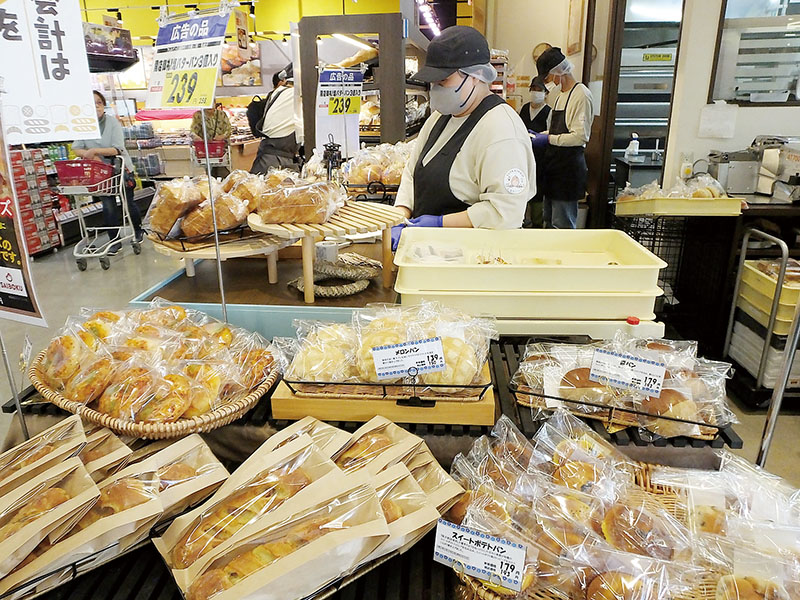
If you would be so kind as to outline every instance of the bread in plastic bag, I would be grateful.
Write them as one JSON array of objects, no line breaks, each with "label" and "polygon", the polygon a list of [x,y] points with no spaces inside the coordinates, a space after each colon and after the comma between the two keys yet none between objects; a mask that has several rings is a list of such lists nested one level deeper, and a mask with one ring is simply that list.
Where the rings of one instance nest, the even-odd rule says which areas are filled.
[{"label": "bread in plastic bag", "polygon": [[300,339],[299,346],[294,354],[287,372],[287,377],[293,380],[313,382],[341,382],[353,380],[357,375],[355,367],[355,353],[357,346],[357,333],[351,325],[337,323],[329,324],[305,321],[294,321]]},{"label": "bread in plastic bag", "polygon": [[[246,202],[230,194],[223,194],[216,198],[214,205],[214,210],[216,214],[216,223],[218,231],[225,231],[233,229],[241,225],[246,221],[249,210]],[[214,222],[212,218],[212,210],[211,203],[207,200],[186,214],[181,225],[181,230],[184,235],[190,238],[211,234],[214,230]]]},{"label": "bread in plastic bag", "polygon": [[211,184],[209,187],[209,180],[207,175],[202,175],[193,179],[193,181],[200,194],[202,201],[206,201],[210,198],[212,193],[215,198],[223,193],[221,181],[215,177],[211,177]]},{"label": "bread in plastic bag", "polygon": [[259,175],[252,174],[240,180],[228,193],[246,203],[249,213],[255,210],[258,200],[265,191],[265,183],[264,178]]},{"label": "bread in plastic bag", "polygon": [[203,201],[203,193],[199,186],[188,178],[184,177],[160,184],[154,199],[145,218],[145,227],[162,236],[168,236],[175,225],[184,215],[197,206]]},{"label": "bread in plastic bag", "polygon": [[222,182],[222,193],[229,193],[242,181],[246,179],[252,175],[247,171],[238,169],[231,172]]},{"label": "bread in plastic bag", "polygon": [[335,212],[344,205],[346,198],[345,192],[338,184],[331,182],[320,182],[290,187],[283,187],[271,192],[264,192],[257,202],[256,210],[263,223],[280,223],[325,224]]}]

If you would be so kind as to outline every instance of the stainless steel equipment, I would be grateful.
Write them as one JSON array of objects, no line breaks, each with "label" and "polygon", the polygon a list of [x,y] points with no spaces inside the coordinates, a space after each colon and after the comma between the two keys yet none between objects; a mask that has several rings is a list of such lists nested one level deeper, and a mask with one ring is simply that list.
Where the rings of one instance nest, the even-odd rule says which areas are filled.
[{"label": "stainless steel equipment", "polygon": [[787,203],[800,201],[800,137],[794,137],[758,136],[753,144],[760,156],[759,172],[756,193],[771,196],[773,202]]},{"label": "stainless steel equipment", "polygon": [[753,147],[733,152],[713,151],[709,153],[709,173],[720,182],[729,195],[746,194],[755,194],[759,169],[760,157],[758,151]]}]

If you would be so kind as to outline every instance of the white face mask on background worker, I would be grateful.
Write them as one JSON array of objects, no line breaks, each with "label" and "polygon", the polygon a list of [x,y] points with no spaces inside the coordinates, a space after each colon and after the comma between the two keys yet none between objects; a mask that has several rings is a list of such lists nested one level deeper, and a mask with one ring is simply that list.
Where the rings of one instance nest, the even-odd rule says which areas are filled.
[{"label": "white face mask on background worker", "polygon": [[543,105],[545,101],[546,93],[545,91],[535,90],[530,91],[530,102],[532,106],[537,107]]}]

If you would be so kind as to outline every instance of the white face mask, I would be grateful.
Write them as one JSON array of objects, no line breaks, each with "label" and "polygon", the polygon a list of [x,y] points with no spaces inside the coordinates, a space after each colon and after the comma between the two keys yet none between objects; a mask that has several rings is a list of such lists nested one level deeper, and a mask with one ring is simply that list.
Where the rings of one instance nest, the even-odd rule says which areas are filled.
[{"label": "white face mask", "polygon": [[547,89],[548,93],[553,93],[557,91],[557,90],[560,91],[561,85],[561,83],[557,84],[554,82],[546,82],[545,85]]},{"label": "white face mask", "polygon": [[545,101],[545,95],[546,95],[544,91],[531,91],[530,100],[531,104],[536,105],[542,105]]},{"label": "white face mask", "polygon": [[445,87],[439,84],[432,84],[430,92],[430,102],[431,108],[445,115],[458,115],[463,113],[475,91],[476,87],[473,81],[472,88],[466,98],[463,98],[465,88],[467,88],[466,82],[472,78],[464,74],[464,79],[457,87]]}]

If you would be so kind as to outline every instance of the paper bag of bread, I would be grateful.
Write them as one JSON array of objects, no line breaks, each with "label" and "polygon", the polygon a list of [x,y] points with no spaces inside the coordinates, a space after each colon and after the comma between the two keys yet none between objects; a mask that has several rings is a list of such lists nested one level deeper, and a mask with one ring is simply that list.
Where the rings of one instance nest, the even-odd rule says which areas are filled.
[{"label": "paper bag of bread", "polygon": [[278,341],[285,349],[290,361],[285,375],[288,380],[300,382],[343,382],[357,380],[358,372],[355,366],[355,355],[358,343],[357,331],[349,324],[306,321],[295,321],[294,325],[298,332],[298,341]]},{"label": "paper bag of bread", "polygon": [[389,537],[363,561],[364,564],[398,550],[404,551],[434,527],[440,515],[437,509],[413,477],[407,467],[402,464],[396,464],[379,473],[372,481],[385,518],[389,528]]},{"label": "paper bag of bread", "polygon": [[499,338],[494,318],[474,317],[462,311],[446,307],[435,302],[423,302],[417,309],[417,318],[407,324],[407,334],[409,338],[418,340],[439,337],[441,341],[444,355],[444,370],[432,372],[422,372],[420,378],[426,384],[436,386],[431,391],[446,394],[458,394],[462,392],[469,392],[479,396],[481,389],[469,390],[462,388],[440,386],[453,384],[468,385],[488,384],[488,378],[483,377],[481,372],[488,356],[490,341]]},{"label": "paper bag of bread", "polygon": [[445,514],[464,492],[464,488],[449,474],[441,466],[429,449],[425,442],[421,442],[414,452],[403,458],[401,462],[408,468],[414,478],[428,497],[431,503],[436,507],[440,514]]},{"label": "paper bag of bread", "polygon": [[[247,202],[231,194],[226,193],[217,197],[214,203],[214,210],[216,218],[217,231],[228,231],[240,226],[246,221],[249,211]],[[212,217],[212,209],[210,200],[206,200],[186,214],[181,225],[181,233],[188,238],[194,238],[214,233],[214,221]]]},{"label": "paper bag of bread", "polygon": [[[70,529],[54,543],[44,539],[16,570],[0,582],[0,594],[42,574],[51,573],[65,567],[65,572],[72,569],[69,565],[114,545],[119,553],[147,537],[149,530],[158,518],[161,512],[155,466],[143,461],[110,477],[98,485],[100,497],[87,513]],[[37,584],[42,588],[46,587],[47,581]]]},{"label": "paper bag of bread", "polygon": [[26,441],[0,454],[0,497],[13,490],[67,458],[77,455],[86,443],[86,438],[79,415],[73,415]]},{"label": "paper bag of bread", "polygon": [[95,482],[105,479],[116,470],[123,467],[130,458],[133,451],[125,444],[111,431],[105,428],[101,428],[87,437],[87,443],[79,455],[87,471]]},{"label": "paper bag of bread", "polygon": [[382,416],[376,416],[353,433],[349,441],[333,455],[333,462],[346,473],[350,473],[363,469],[374,475],[387,467],[402,461],[405,457],[413,453],[423,441]]},{"label": "paper bag of bread", "polygon": [[4,577],[26,558],[48,535],[52,541],[58,538],[57,528],[65,521],[88,510],[99,496],[99,491],[79,459],[73,457],[44,472],[0,499],[0,578]]},{"label": "paper bag of bread", "polygon": [[202,188],[187,177],[186,177],[159,184],[154,199],[149,208],[144,220],[144,228],[154,232],[163,237],[168,237],[177,223],[183,216],[202,202],[204,197]]},{"label": "paper bag of bread", "polygon": [[259,449],[242,464],[205,503],[188,513],[176,518],[162,536],[152,541],[170,567],[179,586],[186,589],[211,554],[244,527],[280,509],[290,500],[293,507],[301,505],[320,488],[333,485],[343,476],[333,463],[316,448],[309,437],[305,435],[279,449],[269,452]]},{"label": "paper bag of bread", "polygon": [[343,430],[330,425],[313,417],[308,416],[279,431],[266,440],[261,447],[266,451],[276,450],[307,434],[324,455],[330,456],[348,442],[351,434]]},{"label": "paper bag of bread", "polygon": [[282,187],[270,192],[264,192],[258,200],[256,210],[263,223],[314,224],[325,224],[335,212],[345,204],[346,194],[341,186],[333,182],[318,182],[290,187]]},{"label": "paper bag of bread", "polygon": [[320,494],[318,503],[284,518],[274,518],[257,529],[253,528],[215,553],[213,560],[191,584],[186,593],[187,600],[229,600],[248,597],[279,600],[307,597],[355,568],[385,540],[389,532],[378,497],[364,474],[351,478],[332,493]]},{"label": "paper bag of bread", "polygon": [[200,436],[195,433],[172,444],[151,456],[148,460],[157,466],[156,473],[160,482],[158,492],[162,507],[162,514],[159,521],[163,521],[185,510],[211,495],[229,476],[228,472],[214,455]]},{"label": "paper bag of bread", "polygon": [[565,410],[557,410],[549,420],[545,422],[532,439],[534,449],[538,454],[549,457],[552,480],[555,484],[612,498],[617,496],[625,487],[633,483],[637,467],[632,461],[604,440],[578,419]]}]

